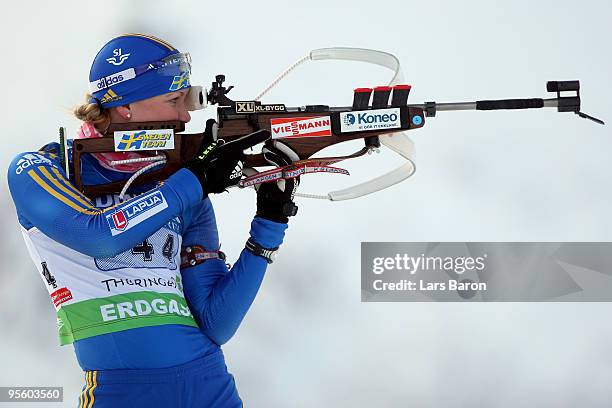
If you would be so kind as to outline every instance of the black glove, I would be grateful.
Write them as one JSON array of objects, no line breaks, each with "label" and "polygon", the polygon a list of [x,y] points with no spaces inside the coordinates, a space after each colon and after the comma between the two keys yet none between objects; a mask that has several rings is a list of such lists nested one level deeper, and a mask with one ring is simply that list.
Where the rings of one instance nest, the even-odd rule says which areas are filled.
[{"label": "black glove", "polygon": [[[293,201],[295,193],[299,184],[299,177],[275,182],[267,182],[259,185],[257,192],[257,210],[256,215],[262,218],[281,223],[288,223],[288,217],[296,215],[298,208]],[[298,159],[297,155],[291,151],[284,152],[268,143],[263,149],[264,158],[271,164],[279,167],[289,165],[292,161]]]},{"label": "black glove", "polygon": [[203,141],[195,158],[184,166],[196,175],[202,187],[204,199],[209,193],[221,193],[231,186],[237,185],[241,178],[242,174],[242,164],[244,157],[244,150],[267,140],[270,136],[270,132],[266,130],[261,130],[228,142],[221,140],[214,140],[213,129],[216,122],[212,119],[209,119],[206,124]]}]

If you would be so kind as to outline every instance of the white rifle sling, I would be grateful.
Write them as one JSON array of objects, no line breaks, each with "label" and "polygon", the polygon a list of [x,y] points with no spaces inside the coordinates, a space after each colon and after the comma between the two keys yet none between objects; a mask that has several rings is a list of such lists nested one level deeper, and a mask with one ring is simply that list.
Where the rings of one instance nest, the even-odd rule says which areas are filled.
[{"label": "white rifle sling", "polygon": [[[345,189],[334,191],[324,194],[295,193],[298,197],[325,199],[336,201],[351,199],[359,197],[379,191],[398,183],[413,175],[415,171],[414,154],[414,144],[405,131],[389,134],[379,135],[380,142],[406,159],[406,163],[387,173],[360,184],[355,185]],[[257,101],[292,71],[307,60],[345,60],[369,63],[381,66],[393,70],[393,76],[388,85],[393,86],[403,82],[403,75],[399,60],[392,54],[376,50],[353,48],[338,48],[325,48],[313,50],[306,56],[297,61],[282,73],[255,98]]]}]

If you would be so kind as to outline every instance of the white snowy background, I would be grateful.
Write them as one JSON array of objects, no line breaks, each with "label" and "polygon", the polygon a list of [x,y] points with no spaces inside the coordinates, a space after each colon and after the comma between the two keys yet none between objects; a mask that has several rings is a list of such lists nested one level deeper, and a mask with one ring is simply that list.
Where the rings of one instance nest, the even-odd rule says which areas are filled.
[{"label": "white snowy background", "polygon": [[[536,111],[441,113],[411,135],[417,146],[417,172],[413,178],[385,191],[358,200],[342,202],[299,200],[300,214],[292,219],[279,259],[269,270],[260,292],[237,335],[222,349],[247,407],[602,407],[612,405],[611,305],[606,303],[510,303],[504,304],[360,303],[360,241],[608,241],[612,239],[611,130],[553,109]],[[395,53],[402,61],[413,103],[546,96],[546,80],[581,79],[584,111],[612,122],[610,108],[612,60],[610,50],[612,7],[608,1],[390,1],[171,1],[39,2],[26,0],[4,2],[0,27],[2,41],[1,92],[2,131],[1,168],[6,169],[13,156],[55,139],[60,124],[74,131],[77,125],[69,109],[83,100],[90,64],[96,52],[109,38],[128,31],[154,34],[191,53],[194,64],[193,82],[209,86],[215,74],[225,73],[235,99],[250,99],[282,70],[312,49],[334,46],[373,48]],[[22,241],[4,176],[0,188],[1,231],[0,260],[0,386],[57,385],[65,388],[65,407],[75,406],[83,380],[71,347],[58,347],[53,307]],[[263,100],[295,106],[307,104],[351,105],[353,87],[384,85],[389,77],[386,70],[348,62],[312,62],[299,69]],[[255,208],[253,191],[237,191],[214,199],[223,247],[233,261],[243,246]],[[399,164],[392,153],[383,150],[379,156],[344,163],[353,174],[350,181],[340,176],[304,176],[302,191],[326,191],[376,175]],[[199,131],[213,110],[195,114],[188,130]],[[339,149],[347,153],[357,146],[352,145]]]}]

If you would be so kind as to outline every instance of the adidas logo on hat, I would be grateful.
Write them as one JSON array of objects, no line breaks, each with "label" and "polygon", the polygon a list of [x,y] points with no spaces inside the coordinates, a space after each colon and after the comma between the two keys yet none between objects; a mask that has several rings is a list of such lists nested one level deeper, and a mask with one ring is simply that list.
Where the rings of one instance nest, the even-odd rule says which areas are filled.
[{"label": "adidas logo on hat", "polygon": [[118,95],[111,89],[109,89],[104,95],[101,100],[102,103],[106,103],[115,101],[123,99],[122,98],[122,97]]}]

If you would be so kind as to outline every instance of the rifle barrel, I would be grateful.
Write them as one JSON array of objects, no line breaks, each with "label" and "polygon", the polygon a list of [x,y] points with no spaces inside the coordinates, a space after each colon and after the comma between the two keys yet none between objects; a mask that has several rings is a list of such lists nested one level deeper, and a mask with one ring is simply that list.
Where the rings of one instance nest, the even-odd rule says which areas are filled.
[{"label": "rifle barrel", "polygon": [[532,99],[514,99],[492,100],[487,100],[468,102],[462,102],[440,103],[431,102],[422,104],[410,104],[407,106],[411,107],[423,109],[428,116],[435,116],[430,113],[432,112],[447,111],[483,110],[525,109],[530,109],[546,107],[559,107],[560,98],[542,99],[537,97]]}]

